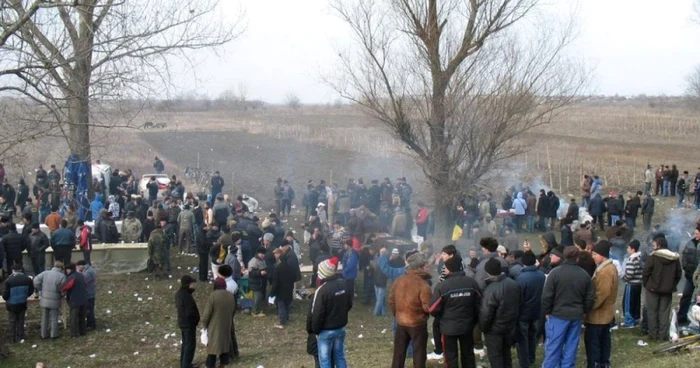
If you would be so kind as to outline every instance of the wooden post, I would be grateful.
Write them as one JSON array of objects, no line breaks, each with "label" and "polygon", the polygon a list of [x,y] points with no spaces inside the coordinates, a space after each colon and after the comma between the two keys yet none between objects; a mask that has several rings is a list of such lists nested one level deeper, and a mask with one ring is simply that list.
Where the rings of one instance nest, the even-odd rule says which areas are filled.
[{"label": "wooden post", "polygon": [[636,185],[636,170],[637,166],[636,157],[634,157],[633,170],[633,185],[637,186]]},{"label": "wooden post", "polygon": [[615,166],[616,170],[617,182],[618,187],[622,186],[621,185],[620,171],[619,170],[618,159],[616,155],[615,158]]},{"label": "wooden post", "polygon": [[537,169],[539,172],[540,168],[540,158],[539,151],[537,151]]},{"label": "wooden post", "polygon": [[558,180],[559,182],[559,193],[561,196],[562,190],[562,164],[560,160],[559,165],[558,176],[559,176]]},{"label": "wooden post", "polygon": [[567,159],[567,169],[566,184],[567,190],[570,190],[570,177],[571,165],[571,161],[568,161]]},{"label": "wooden post", "polygon": [[230,188],[231,186],[231,191],[232,195],[236,195],[234,190],[235,176],[235,172],[232,172],[231,183]]},{"label": "wooden post", "polygon": [[549,146],[547,145],[546,147],[547,161],[549,176],[549,187],[554,189],[552,172],[551,164],[551,160],[549,152]]}]

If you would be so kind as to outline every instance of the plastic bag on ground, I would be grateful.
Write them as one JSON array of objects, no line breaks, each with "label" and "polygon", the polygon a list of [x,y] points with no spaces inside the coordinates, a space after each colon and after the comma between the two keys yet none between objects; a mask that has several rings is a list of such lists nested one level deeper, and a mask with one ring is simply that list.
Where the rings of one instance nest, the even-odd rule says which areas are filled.
[{"label": "plastic bag on ground", "polygon": [[202,329],[201,332],[200,338],[203,345],[206,346],[208,345],[208,334],[207,329]]}]

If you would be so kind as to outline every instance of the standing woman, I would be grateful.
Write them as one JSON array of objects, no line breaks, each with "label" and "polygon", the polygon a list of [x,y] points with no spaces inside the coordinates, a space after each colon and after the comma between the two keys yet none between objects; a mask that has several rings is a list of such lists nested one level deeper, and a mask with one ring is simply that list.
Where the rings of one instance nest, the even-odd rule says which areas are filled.
[{"label": "standing woman", "polygon": [[234,330],[234,324],[233,320],[235,315],[236,305],[234,296],[226,290],[226,281],[219,277],[214,282],[214,291],[209,297],[207,305],[202,319],[203,327],[207,329],[208,337],[206,368],[214,368],[216,365],[217,357],[220,361],[221,365],[227,365],[231,363],[232,334]]}]

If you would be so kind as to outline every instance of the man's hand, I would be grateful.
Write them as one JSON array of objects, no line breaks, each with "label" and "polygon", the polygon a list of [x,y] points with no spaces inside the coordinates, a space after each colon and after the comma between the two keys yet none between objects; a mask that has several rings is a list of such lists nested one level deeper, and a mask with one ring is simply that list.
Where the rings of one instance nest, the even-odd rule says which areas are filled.
[{"label": "man's hand", "polygon": [[386,247],[382,247],[379,251],[380,256],[382,256],[386,255],[387,251]]},{"label": "man's hand", "polygon": [[267,276],[267,272],[268,271],[265,270],[261,271],[261,275],[265,276],[266,274]]}]

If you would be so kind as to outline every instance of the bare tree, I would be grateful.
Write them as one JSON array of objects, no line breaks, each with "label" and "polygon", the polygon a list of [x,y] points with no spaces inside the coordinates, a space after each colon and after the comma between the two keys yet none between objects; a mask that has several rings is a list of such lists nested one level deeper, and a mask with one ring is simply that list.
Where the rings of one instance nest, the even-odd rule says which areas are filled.
[{"label": "bare tree", "polygon": [[50,132],[66,139],[71,152],[78,154],[81,159],[90,160],[93,143],[91,136],[101,129],[103,133],[111,128],[130,126],[133,116],[125,118],[115,111],[115,102],[123,98],[136,98],[161,91],[170,79],[172,57],[188,61],[191,56],[187,51],[218,47],[235,39],[240,32],[239,19],[227,21],[218,13],[218,0],[91,0],[55,1],[55,6],[37,11],[25,1],[9,0],[3,9],[4,16],[25,20],[18,28],[2,22],[2,32],[10,34],[0,49],[0,92],[21,98],[44,115]]},{"label": "bare tree", "polygon": [[342,73],[326,79],[342,96],[363,107],[367,113],[385,125],[407,148],[421,168],[433,190],[435,207],[436,236],[445,237],[450,226],[450,209],[455,199],[484,181],[492,172],[527,148],[520,138],[528,130],[550,122],[562,108],[572,103],[587,81],[587,71],[565,57],[564,51],[571,41],[572,29],[569,22],[563,27],[531,25],[548,24],[537,20],[538,0],[472,0],[468,1],[406,0],[334,0],[333,7],[351,29],[359,46],[355,52],[339,53]]},{"label": "bare tree", "polygon": [[285,104],[289,107],[295,110],[297,110],[302,106],[300,98],[294,93],[290,92],[286,95],[285,100]]},{"label": "bare tree", "polygon": [[238,94],[239,100],[243,103],[247,102],[248,92],[248,86],[246,82],[242,81],[238,83]]}]

